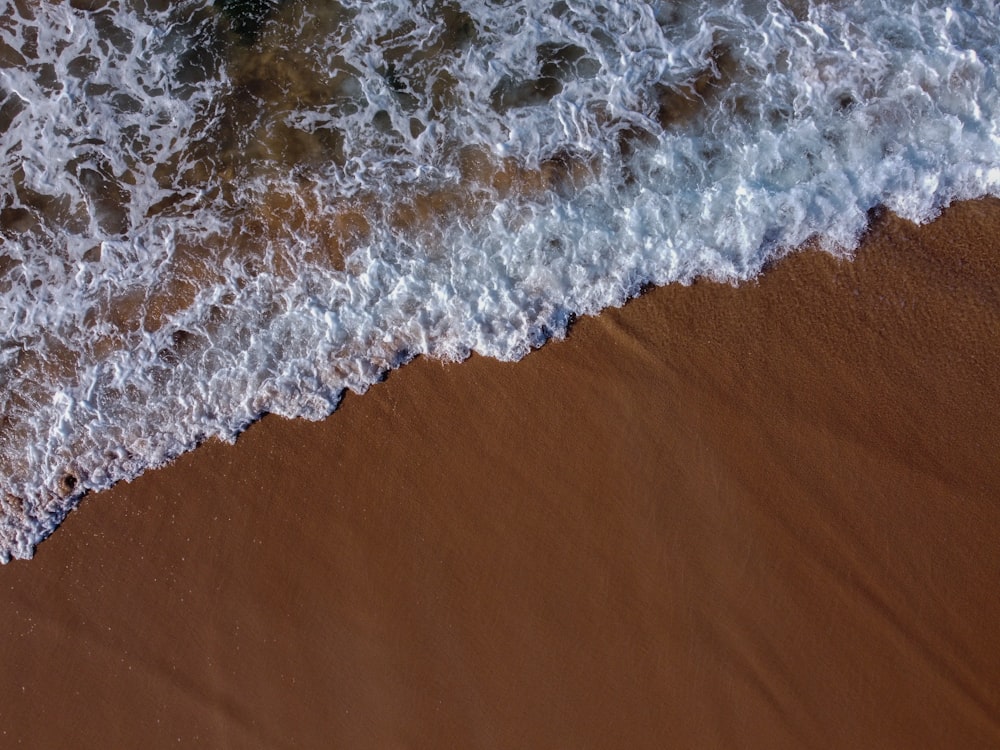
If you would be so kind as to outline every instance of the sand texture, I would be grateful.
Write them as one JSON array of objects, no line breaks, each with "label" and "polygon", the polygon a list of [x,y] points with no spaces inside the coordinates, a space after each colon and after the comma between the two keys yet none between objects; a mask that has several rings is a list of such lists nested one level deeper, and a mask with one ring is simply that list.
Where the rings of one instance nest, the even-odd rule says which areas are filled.
[{"label": "sand texture", "polygon": [[883,216],[852,263],[809,250],[786,257],[754,283],[735,288],[708,282],[654,290],[620,309],[576,322],[569,336],[512,365],[476,358],[459,365],[414,361],[319,424],[264,418],[231,446],[211,442],[166,468],[87,499],[30,560],[0,568],[0,747],[465,748],[981,748],[1000,747],[1000,200],[960,203],[923,229]]}]

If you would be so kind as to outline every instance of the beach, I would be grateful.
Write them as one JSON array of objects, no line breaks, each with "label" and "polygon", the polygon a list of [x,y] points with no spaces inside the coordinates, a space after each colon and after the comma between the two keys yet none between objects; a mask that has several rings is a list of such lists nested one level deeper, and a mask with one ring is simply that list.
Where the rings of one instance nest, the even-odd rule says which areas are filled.
[{"label": "beach", "polygon": [[753,281],[737,286],[702,280],[652,289],[623,307],[574,321],[568,335],[511,364],[477,356],[457,365],[418,357],[317,423],[264,416],[231,445],[212,440],[167,466],[87,497],[29,560],[0,567],[0,743],[5,747],[752,747],[996,747],[1000,742],[1000,501],[1000,345],[1000,200],[958,202],[922,228],[886,213],[876,216],[853,261],[808,249],[786,255]]}]

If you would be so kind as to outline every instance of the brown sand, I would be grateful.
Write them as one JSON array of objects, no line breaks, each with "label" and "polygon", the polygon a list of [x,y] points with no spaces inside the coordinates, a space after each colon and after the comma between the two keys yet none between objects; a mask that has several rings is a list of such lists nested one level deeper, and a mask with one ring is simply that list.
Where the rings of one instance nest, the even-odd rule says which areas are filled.
[{"label": "brown sand", "polygon": [[167,468],[87,500],[31,560],[0,568],[0,747],[119,747],[500,747],[523,748],[648,747],[1000,747],[1000,462],[1000,200],[962,203],[922,230],[892,218],[881,220],[853,264],[813,252],[788,257],[755,283],[737,289],[710,283],[656,290],[620,310],[578,322],[569,337],[511,365],[476,358],[456,367],[416,361],[318,425],[267,418],[244,434],[235,448],[212,443]]}]

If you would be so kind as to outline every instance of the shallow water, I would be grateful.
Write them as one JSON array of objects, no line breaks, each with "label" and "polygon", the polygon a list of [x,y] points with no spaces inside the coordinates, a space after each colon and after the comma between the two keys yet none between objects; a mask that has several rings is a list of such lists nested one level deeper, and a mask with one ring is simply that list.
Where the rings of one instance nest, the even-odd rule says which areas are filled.
[{"label": "shallow water", "polygon": [[644,287],[705,276],[736,281],[752,278],[773,255],[812,240],[837,253],[854,248],[872,210],[880,206],[923,222],[952,200],[1000,192],[1000,99],[995,72],[1000,45],[1000,13],[993,4],[863,3],[463,2],[186,1],[0,2],[0,322],[0,494],[0,557],[27,556],[82,495],[166,461],[212,435],[228,440],[265,411],[316,419],[330,413],[347,387],[359,392],[417,354],[459,360],[472,351],[511,360],[563,332],[572,317],[621,303]]}]

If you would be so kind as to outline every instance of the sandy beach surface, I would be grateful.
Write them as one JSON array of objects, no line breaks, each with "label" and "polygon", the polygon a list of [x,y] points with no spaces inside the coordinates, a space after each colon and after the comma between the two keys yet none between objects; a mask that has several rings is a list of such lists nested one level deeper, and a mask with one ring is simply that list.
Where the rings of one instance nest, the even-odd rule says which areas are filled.
[{"label": "sandy beach surface", "polygon": [[231,446],[212,442],[163,469],[87,499],[31,559],[0,568],[0,747],[523,748],[973,748],[1000,747],[1000,200],[957,204],[925,228],[882,215],[852,263],[810,250],[780,260],[756,282],[735,288],[710,282],[656,289],[620,309],[577,321],[568,336],[511,365],[478,358],[456,366],[416,360],[318,424],[265,417]]}]

